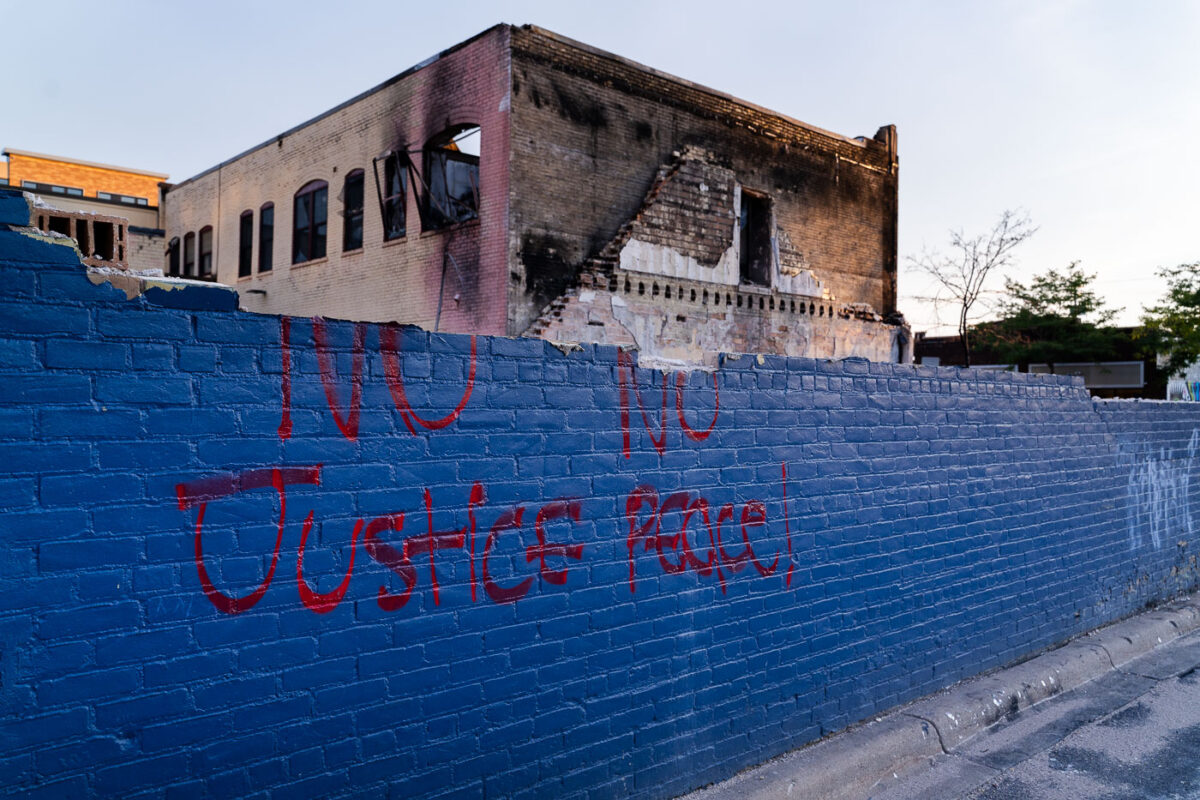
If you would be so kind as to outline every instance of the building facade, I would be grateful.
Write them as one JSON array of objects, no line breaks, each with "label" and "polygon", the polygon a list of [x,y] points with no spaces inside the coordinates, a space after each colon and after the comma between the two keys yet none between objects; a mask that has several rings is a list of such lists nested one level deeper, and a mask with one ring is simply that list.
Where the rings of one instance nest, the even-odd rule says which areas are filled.
[{"label": "building facade", "polygon": [[499,25],[287,132],[173,187],[165,196],[169,273],[217,280],[238,287],[245,307],[255,311],[409,323],[435,330],[608,343],[636,347],[650,360],[696,363],[710,360],[720,351],[778,352],[792,355],[907,360],[907,329],[896,313],[897,152],[895,128],[886,125],[872,138],[838,136],[532,26]]},{"label": "building facade", "polygon": [[[1083,377],[1085,387],[1093,396],[1105,398],[1189,399],[1183,381],[1168,381],[1168,375],[1160,369],[1156,355],[1146,353],[1144,344],[1138,341],[1133,327],[1116,328],[1110,351],[1104,355],[1104,360],[1094,360],[1094,354],[1069,353],[1064,360],[1054,363],[1013,363],[1006,361],[1000,353],[974,338],[971,350],[971,369],[1021,373],[1069,375]],[[916,363],[931,366],[964,366],[966,361],[962,340],[959,336],[930,336],[918,331],[914,337],[914,359]]]},{"label": "building facade", "polygon": [[38,205],[31,223],[42,230],[53,231],[76,238],[85,263],[91,266],[114,266],[140,270],[161,269],[165,241],[160,209],[160,196],[167,174],[8,148],[0,152],[5,157],[0,174],[0,184],[29,193],[36,198]]}]

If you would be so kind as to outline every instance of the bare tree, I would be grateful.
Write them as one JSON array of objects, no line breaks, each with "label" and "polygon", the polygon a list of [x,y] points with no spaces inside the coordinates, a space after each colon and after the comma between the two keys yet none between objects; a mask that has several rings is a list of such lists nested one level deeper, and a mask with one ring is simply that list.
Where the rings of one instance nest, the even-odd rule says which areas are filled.
[{"label": "bare tree", "polygon": [[986,291],[985,284],[994,273],[1001,273],[1011,265],[1013,250],[1037,231],[1026,212],[1005,210],[989,232],[968,238],[961,230],[950,232],[950,249],[948,253],[937,251],[925,251],[918,257],[909,257],[908,261],[913,268],[930,276],[936,287],[934,295],[920,299],[930,300],[939,308],[951,304],[956,311],[959,335],[963,346],[966,367],[971,365],[969,327],[974,320],[972,310]]}]

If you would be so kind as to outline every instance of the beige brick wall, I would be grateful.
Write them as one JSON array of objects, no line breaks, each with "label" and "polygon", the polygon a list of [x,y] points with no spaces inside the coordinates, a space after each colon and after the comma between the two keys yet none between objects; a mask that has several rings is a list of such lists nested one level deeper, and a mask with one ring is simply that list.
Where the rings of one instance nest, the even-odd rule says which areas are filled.
[{"label": "beige brick wall", "polygon": [[130,270],[165,270],[164,260],[165,240],[163,236],[143,233],[139,231],[128,230],[128,239],[127,262]]},{"label": "beige brick wall", "polygon": [[[232,161],[173,187],[164,200],[168,240],[213,225],[216,279],[239,289],[242,304],[252,311],[409,323],[433,329],[442,279],[443,253],[448,250],[458,264],[446,270],[440,330],[500,334],[505,333],[505,239],[508,193],[508,29],[498,26],[418,69]],[[407,236],[385,244],[371,159],[403,144],[416,149],[448,126],[471,122],[481,125],[480,219],[449,230],[422,232],[412,185],[407,198]],[[291,263],[294,194],[309,181],[320,179],[329,182],[326,258],[295,265]],[[354,169],[365,169],[364,248],[343,254],[342,190],[345,176]],[[268,201],[275,203],[273,271],[257,272],[259,208]],[[238,278],[239,224],[244,210],[254,211],[253,277]],[[413,156],[421,169],[420,153]]]}]

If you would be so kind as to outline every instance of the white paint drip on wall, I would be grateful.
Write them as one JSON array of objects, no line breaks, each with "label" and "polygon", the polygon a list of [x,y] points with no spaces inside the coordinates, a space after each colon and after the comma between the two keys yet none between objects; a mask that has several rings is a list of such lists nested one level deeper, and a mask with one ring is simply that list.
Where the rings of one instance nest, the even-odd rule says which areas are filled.
[{"label": "white paint drip on wall", "polygon": [[1197,451],[1200,447],[1200,429],[1194,429],[1187,450],[1186,458],[1171,458],[1166,448],[1160,448],[1157,454],[1152,451],[1140,456],[1133,456],[1128,476],[1127,495],[1129,505],[1128,526],[1131,553],[1144,545],[1143,531],[1148,531],[1151,545],[1159,550],[1164,539],[1176,533],[1184,534],[1190,539],[1195,531],[1190,501],[1190,478]]}]

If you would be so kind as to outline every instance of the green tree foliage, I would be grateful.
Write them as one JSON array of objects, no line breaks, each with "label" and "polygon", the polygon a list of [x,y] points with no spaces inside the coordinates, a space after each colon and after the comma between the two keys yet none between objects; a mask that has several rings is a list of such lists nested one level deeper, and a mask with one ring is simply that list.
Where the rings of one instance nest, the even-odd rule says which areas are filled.
[{"label": "green tree foliage", "polygon": [[1164,370],[1170,375],[1180,372],[1200,358],[1200,262],[1160,269],[1159,275],[1167,280],[1168,290],[1158,305],[1147,308],[1142,315],[1142,328],[1138,333],[1154,350],[1168,354]]},{"label": "green tree foliage", "polygon": [[1025,370],[1030,363],[1049,363],[1052,372],[1055,363],[1111,360],[1127,337],[1110,324],[1120,309],[1109,309],[1091,287],[1095,276],[1085,274],[1074,261],[1063,271],[1052,269],[1036,277],[1027,285],[1010,279],[1006,280],[1006,296],[1001,305],[999,320],[976,326],[976,342],[990,350],[1001,363],[1017,363]]}]

